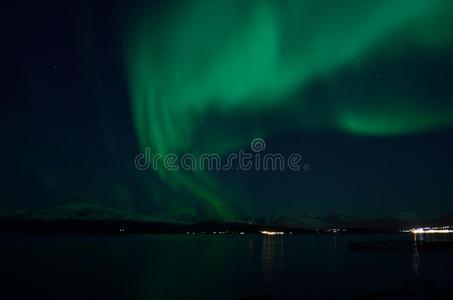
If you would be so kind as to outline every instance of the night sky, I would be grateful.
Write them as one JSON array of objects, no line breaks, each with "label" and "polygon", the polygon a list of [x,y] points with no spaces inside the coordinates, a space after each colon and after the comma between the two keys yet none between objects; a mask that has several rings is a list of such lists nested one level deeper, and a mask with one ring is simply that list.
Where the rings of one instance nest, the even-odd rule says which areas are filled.
[{"label": "night sky", "polygon": [[[1,208],[35,209],[82,202],[146,213],[185,213],[212,218],[226,218],[340,212],[361,217],[392,216],[430,216],[453,211],[453,2],[448,0],[354,1],[263,0],[137,1],[35,1],[28,3],[7,3],[2,18],[3,81],[2,136],[2,185]],[[240,149],[249,150],[250,141],[257,137],[266,140],[266,151],[285,154],[300,153],[309,171],[239,171],[207,172],[138,171],[134,165],[134,158],[148,147],[155,153],[218,153],[223,156]]]}]

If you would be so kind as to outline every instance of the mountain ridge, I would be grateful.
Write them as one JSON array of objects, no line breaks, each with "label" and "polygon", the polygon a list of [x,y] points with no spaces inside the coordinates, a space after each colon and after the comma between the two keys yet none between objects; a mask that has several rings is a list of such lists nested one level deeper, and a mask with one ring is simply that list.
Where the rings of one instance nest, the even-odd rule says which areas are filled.
[{"label": "mountain ridge", "polygon": [[291,216],[273,216],[217,220],[209,219],[198,219],[194,216],[189,214],[142,214],[131,211],[106,208],[95,204],[75,203],[50,208],[24,211],[26,210],[10,210],[0,211],[0,231],[7,231],[85,231],[119,231],[127,229],[136,232],[185,232],[190,231],[203,232],[232,231],[245,232],[256,232],[266,229],[278,229],[298,232],[327,231],[333,228],[354,231],[360,230],[371,231],[397,231],[420,226],[447,226],[453,224],[453,212],[432,218],[385,217],[375,218],[359,218],[336,212],[332,212],[326,215],[319,215],[307,213],[303,213]]}]

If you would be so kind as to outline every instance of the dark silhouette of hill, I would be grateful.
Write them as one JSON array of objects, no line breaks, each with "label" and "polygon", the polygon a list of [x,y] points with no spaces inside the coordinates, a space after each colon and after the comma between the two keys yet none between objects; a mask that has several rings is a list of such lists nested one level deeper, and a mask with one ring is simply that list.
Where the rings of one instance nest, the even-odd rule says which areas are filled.
[{"label": "dark silhouette of hill", "polygon": [[430,225],[443,226],[453,224],[453,213],[431,219],[411,218],[375,218],[361,219],[336,212],[323,216],[304,213],[296,216],[284,216],[264,217],[252,219],[248,218],[233,220],[197,220],[193,215],[151,214],[138,214],[134,212],[102,207],[97,205],[79,203],[32,211],[16,210],[7,210],[0,213],[0,231],[7,232],[44,232],[79,233],[211,233],[257,233],[263,230],[274,231],[281,231],[295,233],[304,233],[325,232],[332,228],[341,228],[348,232],[396,231],[417,226],[426,226]]}]

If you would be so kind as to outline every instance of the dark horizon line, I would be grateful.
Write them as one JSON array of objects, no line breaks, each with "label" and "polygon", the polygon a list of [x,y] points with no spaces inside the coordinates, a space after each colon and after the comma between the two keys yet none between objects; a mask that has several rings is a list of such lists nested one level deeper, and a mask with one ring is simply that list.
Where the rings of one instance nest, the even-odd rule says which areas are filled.
[{"label": "dark horizon line", "polygon": [[151,222],[124,220],[79,220],[75,219],[59,220],[23,219],[5,217],[0,219],[0,233],[73,233],[88,234],[92,233],[119,234],[135,234],[139,233],[148,234],[253,234],[259,234],[264,231],[282,232],[288,234],[339,234],[362,233],[396,233],[401,232],[402,228],[372,228],[339,226],[328,229],[317,229],[298,227],[259,224],[255,223],[222,223],[213,221],[188,224],[178,224],[166,222]]}]

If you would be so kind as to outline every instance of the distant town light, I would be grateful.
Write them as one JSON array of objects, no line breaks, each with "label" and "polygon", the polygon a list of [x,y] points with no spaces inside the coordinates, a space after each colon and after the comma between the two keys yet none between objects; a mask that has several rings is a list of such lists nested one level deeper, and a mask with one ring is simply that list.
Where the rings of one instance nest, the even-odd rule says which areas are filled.
[{"label": "distant town light", "polygon": [[403,232],[409,232],[415,234],[423,234],[442,233],[440,234],[449,233],[453,233],[453,229],[450,228],[450,226],[444,226],[442,227],[429,227],[417,228],[413,228]]},{"label": "distant town light", "polygon": [[284,233],[285,232],[270,231],[260,231],[260,233],[267,235],[283,235]]}]

